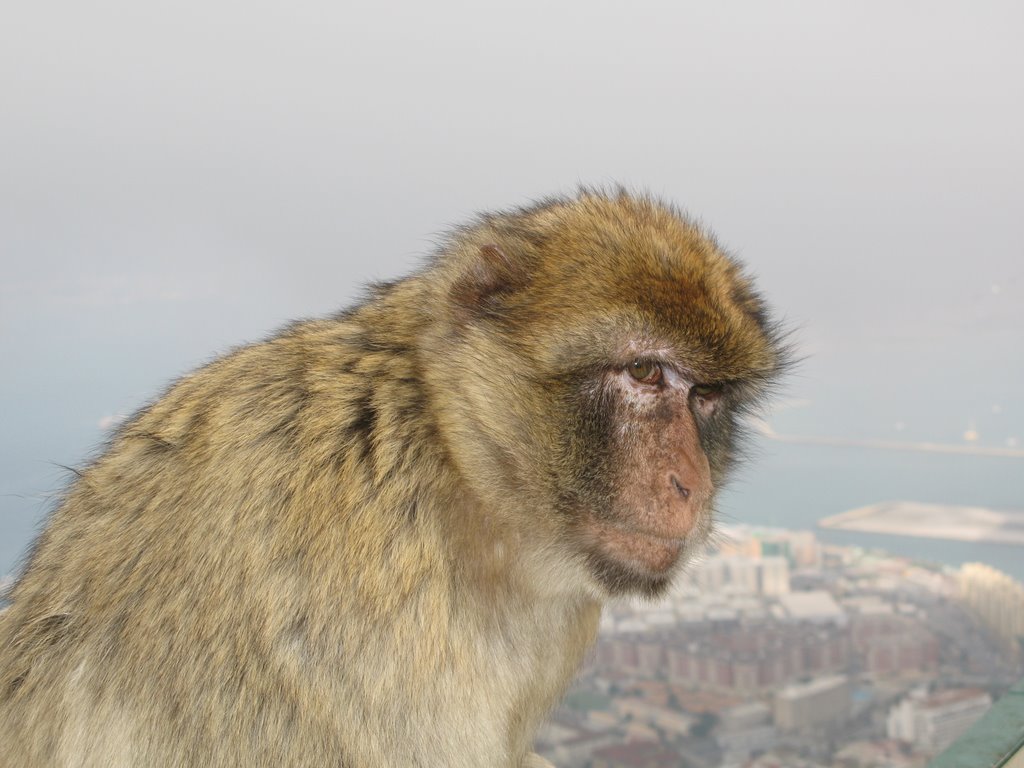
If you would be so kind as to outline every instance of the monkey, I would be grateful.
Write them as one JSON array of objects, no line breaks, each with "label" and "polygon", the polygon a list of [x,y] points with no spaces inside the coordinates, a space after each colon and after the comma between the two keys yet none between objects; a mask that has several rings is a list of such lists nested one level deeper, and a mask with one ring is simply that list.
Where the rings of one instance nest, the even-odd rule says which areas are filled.
[{"label": "monkey", "polygon": [[572,195],[482,215],[455,230],[424,265],[403,279],[372,285],[363,300],[334,316],[294,323],[263,342],[242,347],[177,380],[161,397],[120,426],[105,451],[71,483],[32,548],[0,620],[0,766],[275,766],[515,768],[548,764],[531,751],[534,731],[562,696],[596,636],[602,604],[619,595],[659,596],[705,543],[714,528],[714,497],[737,463],[745,415],[768,395],[789,360],[785,336],[741,264],[680,210],[647,194],[585,188]]}]

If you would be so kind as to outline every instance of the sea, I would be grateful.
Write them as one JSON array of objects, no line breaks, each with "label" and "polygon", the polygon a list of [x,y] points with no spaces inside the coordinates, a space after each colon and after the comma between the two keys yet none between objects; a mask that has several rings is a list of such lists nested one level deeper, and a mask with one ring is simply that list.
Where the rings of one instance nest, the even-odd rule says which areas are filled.
[{"label": "sea", "polygon": [[723,523],[812,530],[823,542],[877,549],[927,562],[957,566],[967,562],[984,562],[1024,582],[1024,546],[1008,544],[967,542],[907,536],[819,529],[819,519],[882,501],[915,501],[947,505],[978,506],[999,510],[1024,511],[1024,459],[1017,457],[996,457],[887,450],[861,447],[783,443],[760,437],[747,462],[738,470],[719,498],[719,514]]}]

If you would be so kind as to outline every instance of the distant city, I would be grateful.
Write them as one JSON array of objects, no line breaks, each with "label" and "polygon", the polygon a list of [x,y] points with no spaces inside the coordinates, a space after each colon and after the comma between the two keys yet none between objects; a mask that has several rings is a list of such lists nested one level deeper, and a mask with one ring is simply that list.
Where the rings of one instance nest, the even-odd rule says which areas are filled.
[{"label": "distant city", "polygon": [[873,766],[920,768],[962,734],[1024,673],[1024,585],[986,565],[940,566],[859,548],[824,544],[813,532],[739,526],[730,529],[715,551],[686,572],[670,598],[653,603],[636,601],[607,608],[597,644],[579,680],[538,738],[538,750],[561,768],[855,768]]}]

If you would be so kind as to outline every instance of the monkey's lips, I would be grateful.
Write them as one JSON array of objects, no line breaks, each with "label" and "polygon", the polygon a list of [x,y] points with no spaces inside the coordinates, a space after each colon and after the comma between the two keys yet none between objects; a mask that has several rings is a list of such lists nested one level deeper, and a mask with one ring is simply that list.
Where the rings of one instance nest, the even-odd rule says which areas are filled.
[{"label": "monkey's lips", "polygon": [[678,561],[686,541],[684,532],[677,535],[673,532],[647,530],[616,522],[591,520],[591,532],[600,550],[617,561],[641,571],[653,574],[663,574],[672,568]]}]

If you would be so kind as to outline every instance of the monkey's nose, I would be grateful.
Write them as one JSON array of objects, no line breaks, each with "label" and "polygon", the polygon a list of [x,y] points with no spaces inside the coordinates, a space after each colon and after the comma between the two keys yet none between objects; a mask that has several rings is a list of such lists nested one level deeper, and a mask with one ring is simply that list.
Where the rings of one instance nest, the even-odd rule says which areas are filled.
[{"label": "monkey's nose", "polygon": [[670,473],[669,480],[671,485],[680,496],[685,500],[689,499],[691,493],[690,489],[685,487],[675,473]]}]

